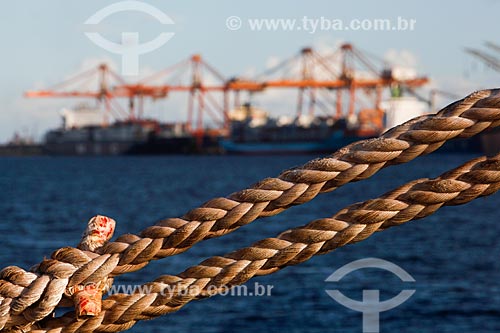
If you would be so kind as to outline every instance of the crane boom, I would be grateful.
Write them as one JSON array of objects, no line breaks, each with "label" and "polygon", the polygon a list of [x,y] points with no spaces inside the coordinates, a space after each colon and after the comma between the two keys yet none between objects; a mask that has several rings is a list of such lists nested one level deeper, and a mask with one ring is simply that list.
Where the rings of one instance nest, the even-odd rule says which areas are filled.
[{"label": "crane boom", "polygon": [[[342,44],[330,57],[319,54],[309,47],[302,48],[298,53],[251,79],[234,78],[228,79],[213,66],[206,62],[200,55],[196,54],[144,79],[132,84],[127,83],[104,64],[76,76],[50,89],[26,92],[25,96],[30,98],[73,97],[94,98],[110,107],[112,98],[129,98],[129,119],[142,115],[144,98],[158,99],[167,97],[172,93],[188,93],[187,129],[191,130],[196,111],[196,131],[202,131],[204,111],[218,123],[224,118],[224,129],[228,128],[229,93],[234,93],[234,106],[239,107],[239,92],[246,92],[250,95],[270,89],[297,89],[299,93],[297,105],[297,115],[301,116],[302,106],[305,102],[309,102],[309,115],[313,114],[315,105],[321,106],[324,111],[328,110],[328,105],[335,109],[337,118],[342,116],[343,101],[342,94],[346,91],[349,95],[349,115],[353,114],[357,98],[356,91],[361,90],[364,94],[374,97],[374,109],[379,107],[382,88],[396,85],[412,88],[420,87],[428,82],[428,78],[415,76],[403,78],[395,76],[394,71],[386,72],[376,66],[373,57],[369,57],[351,44]],[[492,56],[485,56],[474,50],[470,50],[480,56],[500,70],[500,65]],[[82,81],[91,79],[99,85],[94,89],[81,89]],[[217,101],[211,94],[222,94],[222,102]],[[368,76],[358,75],[362,71],[368,71]],[[335,98],[329,94],[330,90],[336,92]],[[113,87],[110,83],[111,79],[116,83]],[[327,103],[322,100],[326,94]],[[135,112],[136,104],[140,110]]]},{"label": "crane boom", "polygon": [[500,72],[500,60],[495,57],[484,52],[476,49],[470,48],[465,48],[465,51],[479,59],[495,70]]}]

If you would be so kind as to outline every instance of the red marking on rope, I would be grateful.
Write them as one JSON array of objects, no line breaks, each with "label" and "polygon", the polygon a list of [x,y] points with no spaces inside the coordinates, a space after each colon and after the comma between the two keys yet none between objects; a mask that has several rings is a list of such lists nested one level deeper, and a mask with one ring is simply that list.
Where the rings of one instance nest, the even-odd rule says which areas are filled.
[{"label": "red marking on rope", "polygon": [[84,307],[88,304],[89,300],[84,298],[80,299],[80,306],[83,307]]}]

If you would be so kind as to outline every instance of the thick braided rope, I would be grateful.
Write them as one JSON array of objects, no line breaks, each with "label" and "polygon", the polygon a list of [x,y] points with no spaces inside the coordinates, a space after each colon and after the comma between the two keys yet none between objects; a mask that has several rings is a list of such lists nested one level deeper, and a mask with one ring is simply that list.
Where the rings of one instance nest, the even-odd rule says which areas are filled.
[{"label": "thick braided rope", "polygon": [[492,158],[479,158],[471,161],[432,180],[422,179],[410,182],[378,198],[359,203],[346,207],[330,218],[318,219],[304,226],[289,230],[274,238],[268,238],[221,257],[212,257],[186,270],[177,276],[163,276],[146,285],[151,292],[147,294],[136,293],[131,295],[119,294],[113,295],[104,301],[101,317],[80,321],[75,320],[73,314],[47,321],[45,328],[32,331],[37,333],[76,332],[116,332],[128,329],[138,321],[149,319],[178,310],[192,300],[212,296],[232,286],[243,284],[254,276],[273,273],[285,267],[303,262],[315,255],[328,253],[339,247],[366,239],[375,232],[413,220],[422,218],[432,214],[444,205],[457,205],[464,204],[482,196],[490,195],[500,189],[500,154]]},{"label": "thick braided rope", "polygon": [[134,235],[124,235],[102,249],[99,256],[72,248],[61,249],[52,254],[52,259],[39,266],[35,274],[16,268],[10,267],[0,272],[0,328],[39,321],[51,313],[60,301],[66,288],[85,282],[94,282],[109,275],[116,275],[140,269],[150,261],[183,252],[201,240],[225,234],[262,216],[274,215],[289,207],[309,201],[319,193],[330,191],[349,182],[368,178],[384,166],[410,161],[416,157],[436,150],[447,140],[457,137],[470,137],[488,128],[500,125],[500,98],[498,90],[484,90],[472,94],[464,99],[450,105],[437,114],[414,119],[387,132],[379,138],[361,141],[345,147],[329,157],[311,161],[301,167],[285,171],[276,178],[268,178],[256,184],[251,188],[233,194],[227,198],[219,198],[208,201],[202,207],[193,209],[181,218],[166,219],[142,232],[141,237]]}]

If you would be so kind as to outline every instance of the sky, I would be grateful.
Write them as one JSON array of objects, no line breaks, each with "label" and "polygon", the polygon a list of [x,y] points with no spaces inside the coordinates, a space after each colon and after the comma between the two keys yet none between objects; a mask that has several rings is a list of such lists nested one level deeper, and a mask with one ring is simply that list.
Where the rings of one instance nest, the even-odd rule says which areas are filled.
[{"label": "sky", "polygon": [[[71,107],[80,102],[76,99],[25,99],[22,92],[31,89],[47,88],[103,61],[120,71],[122,58],[96,45],[84,33],[97,32],[110,41],[121,42],[121,32],[138,32],[140,43],[149,41],[166,31],[175,35],[162,46],[139,57],[139,76],[146,76],[174,64],[192,54],[199,53],[226,77],[261,72],[269,66],[298,52],[302,47],[309,46],[319,50],[332,50],[342,42],[349,42],[382,58],[415,67],[419,73],[431,77],[430,87],[452,92],[461,96],[478,89],[496,87],[500,75],[463,51],[464,47],[473,47],[495,54],[484,45],[485,41],[498,42],[500,0],[454,1],[395,1],[391,0],[313,1],[282,0],[268,1],[144,1],[167,15],[174,24],[163,25],[146,13],[136,12],[113,13],[94,26],[84,25],[85,21],[102,8],[121,1],[16,0],[2,3],[0,14],[0,37],[2,42],[0,83],[0,143],[8,140],[15,131],[41,137],[46,130],[60,125],[59,110],[64,107]],[[348,23],[353,20],[390,19],[393,23],[399,17],[416,21],[412,31],[335,30],[327,29],[284,31],[255,31],[250,28],[248,19],[295,19],[301,22],[304,17],[311,19],[341,20]],[[186,100],[170,98],[149,106],[148,115],[165,121],[185,118]],[[259,101],[268,111],[285,112],[289,109],[285,93],[270,92]],[[228,28],[228,17],[240,17],[242,24],[240,29]],[[138,77],[128,76],[128,80],[132,82]],[[443,99],[439,103],[450,102]]]}]

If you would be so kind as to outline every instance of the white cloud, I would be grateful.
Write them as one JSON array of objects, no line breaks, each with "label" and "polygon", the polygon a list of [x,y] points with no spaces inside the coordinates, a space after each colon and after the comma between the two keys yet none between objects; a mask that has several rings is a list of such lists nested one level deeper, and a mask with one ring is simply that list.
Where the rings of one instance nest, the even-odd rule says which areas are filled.
[{"label": "white cloud", "polygon": [[384,61],[391,65],[409,67],[416,68],[418,64],[418,60],[416,55],[410,51],[405,49],[398,50],[396,49],[390,49],[384,53]]},{"label": "white cloud", "polygon": [[254,78],[257,74],[258,76],[258,71],[257,67],[253,66],[246,68],[242,73],[240,77],[241,78],[249,79],[250,78]]},{"label": "white cloud", "polygon": [[267,59],[265,64],[265,68],[268,69],[272,68],[278,65],[283,60],[276,56],[272,56]]}]

